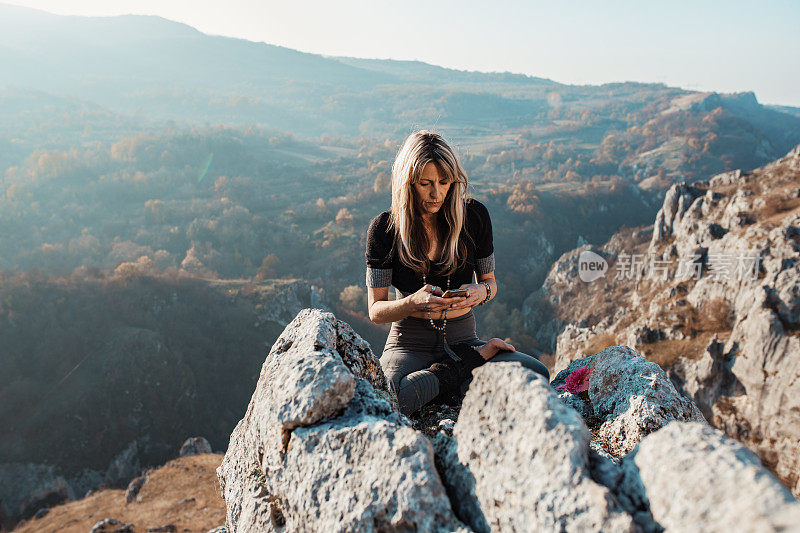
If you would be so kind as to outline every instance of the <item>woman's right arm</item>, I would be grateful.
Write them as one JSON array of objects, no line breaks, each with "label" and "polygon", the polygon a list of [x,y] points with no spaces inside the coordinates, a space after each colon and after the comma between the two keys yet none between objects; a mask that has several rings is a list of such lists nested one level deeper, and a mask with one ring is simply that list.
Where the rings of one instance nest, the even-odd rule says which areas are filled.
[{"label": "woman's right arm", "polygon": [[439,296],[444,293],[441,288],[426,284],[417,291],[401,299],[393,300],[388,300],[389,287],[368,287],[368,311],[370,320],[376,324],[398,321],[416,312],[423,311],[437,312],[447,309],[454,303],[464,301],[465,297],[443,298]]},{"label": "woman's right arm", "polygon": [[407,298],[392,300],[388,300],[389,287],[368,287],[368,307],[369,317],[371,321],[378,324],[390,322],[398,321],[406,317],[413,312],[409,308],[409,303]]}]

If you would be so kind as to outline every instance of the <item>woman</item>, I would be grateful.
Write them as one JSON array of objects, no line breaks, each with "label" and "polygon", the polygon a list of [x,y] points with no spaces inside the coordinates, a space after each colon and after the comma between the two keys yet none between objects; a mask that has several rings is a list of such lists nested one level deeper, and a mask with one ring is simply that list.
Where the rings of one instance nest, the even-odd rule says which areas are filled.
[{"label": "woman", "polygon": [[[409,415],[434,399],[443,400],[455,393],[470,376],[473,369],[487,361],[518,361],[549,379],[547,368],[534,357],[515,351],[514,347],[498,338],[482,342],[476,334],[473,306],[485,304],[497,295],[497,285],[494,275],[494,260],[491,219],[485,205],[467,197],[468,183],[467,176],[450,147],[438,133],[422,130],[410,135],[400,150],[392,168],[392,208],[376,216],[368,226],[366,255],[369,316],[374,323],[393,322],[380,362],[398,397],[401,412]],[[466,296],[442,297],[446,290],[455,288],[466,289]],[[398,291],[398,299],[388,300],[390,284]],[[473,283],[473,271],[477,276],[477,283]]]}]

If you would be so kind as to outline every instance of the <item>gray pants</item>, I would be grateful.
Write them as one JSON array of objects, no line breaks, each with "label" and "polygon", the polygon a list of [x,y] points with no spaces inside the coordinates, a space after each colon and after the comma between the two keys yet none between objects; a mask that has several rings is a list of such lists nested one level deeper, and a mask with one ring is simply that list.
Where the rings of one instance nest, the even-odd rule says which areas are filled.
[{"label": "gray pants", "polygon": [[[407,317],[392,324],[380,361],[381,366],[398,398],[401,412],[407,415],[416,411],[439,394],[439,382],[435,375],[426,369],[436,362],[444,360],[449,357],[443,350],[442,333],[432,327],[429,320],[412,317]],[[457,318],[447,320],[446,337],[449,345],[465,342],[475,346],[487,343],[477,337],[474,313],[470,312]],[[501,362],[516,361],[542,375],[549,380],[549,373],[545,365],[532,356],[516,351],[502,351],[487,362]],[[435,324],[441,328],[443,321],[434,319]]]}]

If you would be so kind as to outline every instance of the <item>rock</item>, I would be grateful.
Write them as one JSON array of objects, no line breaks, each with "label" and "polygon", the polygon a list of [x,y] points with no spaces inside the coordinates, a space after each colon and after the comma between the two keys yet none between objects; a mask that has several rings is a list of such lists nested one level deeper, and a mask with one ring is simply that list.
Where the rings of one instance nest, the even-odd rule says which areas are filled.
[{"label": "rock", "polygon": [[672,185],[665,195],[664,201],[662,206],[656,214],[651,242],[651,247],[653,247],[658,243],[663,241],[673,234],[675,227],[680,223],[683,216],[698,197],[702,197],[705,191],[683,182]]},{"label": "rock", "polygon": [[245,415],[232,433],[227,453],[217,471],[227,510],[226,526],[229,531],[316,530],[397,530],[452,531],[460,528],[435,469],[430,441],[412,429],[409,420],[397,411],[396,401],[370,347],[345,323],[337,320],[332,314],[315,309],[304,309],[288,324],[264,362],[256,388]]},{"label": "rock", "polygon": [[126,524],[121,524],[120,521],[114,518],[105,518],[95,523],[90,533],[134,533],[134,528],[132,523]]},{"label": "rock", "polygon": [[49,508],[41,508],[33,515],[33,519],[37,519],[37,520],[42,518],[48,514],[50,510]]},{"label": "rock", "polygon": [[566,391],[559,393],[559,398],[566,404],[578,412],[582,417],[584,421],[588,424],[589,422],[594,416],[591,406],[583,399],[579,396]]},{"label": "rock", "polygon": [[149,480],[149,476],[146,472],[145,474],[137,477],[132,480],[128,485],[125,493],[125,497],[126,503],[131,503],[136,500],[140,490],[145,484]]},{"label": "rock", "polygon": [[[443,431],[448,435],[452,435],[452,431],[459,412],[452,406],[446,404],[430,403],[421,408],[410,417],[412,423],[412,427],[429,438],[433,438],[438,432]],[[463,402],[463,394],[454,395],[454,399],[458,400],[456,408]]]},{"label": "rock", "polygon": [[593,370],[590,376],[588,393],[592,410],[596,420],[595,439],[612,455],[620,457],[632,450],[644,436],[659,429],[672,420],[705,422],[703,415],[692,401],[679,393],[658,364],[646,360],[641,354],[626,346],[611,346],[589,357],[574,361],[550,383],[554,387],[563,385],[570,372],[580,367],[591,366]]},{"label": "rock", "polygon": [[162,532],[167,533],[173,533],[177,532],[176,526],[172,524],[168,524],[156,527],[148,528],[147,533],[158,533]]},{"label": "rock", "polygon": [[649,326],[643,325],[635,328],[628,337],[627,345],[635,347],[645,344],[652,343],[664,338],[664,333],[659,329],[651,329]]},{"label": "rock", "polygon": [[710,186],[715,188],[720,186],[729,185],[737,183],[741,183],[741,176],[742,174],[740,169],[735,170],[715,175],[709,180]]},{"label": "rock", "polygon": [[438,427],[442,430],[446,432],[451,433],[452,433],[453,430],[455,425],[455,421],[451,419],[447,418],[449,419],[444,419],[440,421],[439,420]]},{"label": "rock", "polygon": [[757,453],[768,466],[783,480],[796,496],[800,496],[800,378],[800,336],[788,334],[779,314],[769,307],[768,297],[762,292],[761,296],[753,294],[752,306],[743,320],[737,322],[725,346],[726,357],[731,358],[731,385],[718,391],[719,400],[713,406],[713,423]]},{"label": "rock", "polygon": [[646,501],[655,520],[669,531],[700,531],[717,532],[740,531],[800,531],[800,504],[761,464],[757,456],[740,444],[727,437],[720,431],[701,423],[675,421],[644,438],[633,452],[623,460],[624,481],[620,485],[620,491],[628,493],[632,498]]},{"label": "rock", "polygon": [[219,526],[207,532],[208,533],[227,533],[227,528],[224,526]]},{"label": "rock", "polygon": [[480,367],[473,372],[474,379],[465,398],[452,438],[441,434],[435,441],[441,472],[459,517],[477,531],[633,531],[632,519],[619,508],[611,492],[591,479],[587,456],[590,435],[579,415],[562,403],[546,381],[534,372],[516,363],[499,363]]},{"label": "rock", "polygon": [[118,520],[114,518],[104,518],[97,522],[96,522],[91,531],[91,533],[96,533],[107,530],[105,528],[119,524]]},{"label": "rock", "polygon": [[203,437],[193,437],[186,440],[180,448],[179,456],[182,457],[191,455],[212,453],[212,449],[210,443]]},{"label": "rock", "polygon": [[723,354],[724,346],[715,335],[710,341],[703,353],[696,359],[682,357],[673,365],[668,374],[678,390],[694,400],[699,409],[707,420],[713,420],[713,407],[720,395],[727,387],[729,381],[733,378],[730,368],[731,361]]},{"label": "rock", "polygon": [[[800,216],[794,203],[800,185],[800,145],[783,158],[751,172],[734,171],[694,185],[676,184],[668,193],[655,222],[651,242],[645,248],[619,231],[598,252],[649,253],[687,266],[660,285],[620,280],[606,292],[615,296],[616,313],[599,317],[597,332],[586,326],[586,309],[592,309],[597,294],[583,290],[585,284],[567,269],[581,249],[566,252],[551,270],[560,274],[547,279],[532,301],[545,297],[559,319],[554,364],[556,371],[569,365],[591,345],[625,342],[635,347],[641,344],[670,370],[670,378],[681,392],[693,398],[708,421],[751,449],[794,495],[800,497],[800,293]],[[547,331],[555,321],[537,315],[535,326]],[[562,397],[586,417],[587,411],[566,393]],[[644,431],[614,453],[624,453],[636,440],[648,433]],[[726,256],[731,262],[729,279],[715,274],[725,271]],[[648,329],[664,332],[661,339],[648,335]],[[635,519],[643,508],[630,507]],[[722,309],[729,309],[729,317],[723,316]]]},{"label": "rock", "polygon": [[107,485],[114,486],[119,486],[123,484],[127,484],[129,480],[137,476],[141,470],[141,466],[139,458],[139,440],[145,441],[146,437],[142,439],[136,439],[130,442],[127,447],[114,457],[105,473],[105,477],[104,481]]}]

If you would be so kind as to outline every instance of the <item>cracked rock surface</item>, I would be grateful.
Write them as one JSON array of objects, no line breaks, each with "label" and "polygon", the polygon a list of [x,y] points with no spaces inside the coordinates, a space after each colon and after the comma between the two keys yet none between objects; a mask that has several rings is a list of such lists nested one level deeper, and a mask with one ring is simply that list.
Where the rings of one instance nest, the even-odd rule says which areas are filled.
[{"label": "cracked rock surface", "polygon": [[286,328],[267,356],[247,412],[232,434],[227,452],[217,472],[227,508],[228,531],[454,531],[462,527],[451,511],[449,501],[435,469],[430,441],[410,427],[408,419],[398,412],[378,362],[366,344],[346,323],[336,320],[332,314],[315,309],[303,309]]},{"label": "cracked rock surface", "polygon": [[[418,432],[401,412],[370,347],[345,323],[318,309],[303,309],[285,329],[268,354],[247,412],[232,434],[229,447],[217,472],[227,510],[227,531],[646,531],[796,531],[800,503],[764,468],[756,455],[707,424],[691,399],[680,395],[660,367],[626,346],[614,346],[573,363],[551,383],[518,363],[499,363],[478,367],[459,407],[431,406],[417,423]],[[572,369],[591,365],[586,397],[555,389]]]}]

